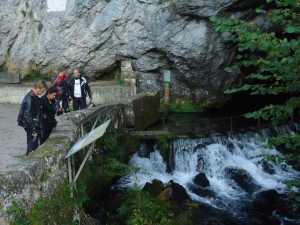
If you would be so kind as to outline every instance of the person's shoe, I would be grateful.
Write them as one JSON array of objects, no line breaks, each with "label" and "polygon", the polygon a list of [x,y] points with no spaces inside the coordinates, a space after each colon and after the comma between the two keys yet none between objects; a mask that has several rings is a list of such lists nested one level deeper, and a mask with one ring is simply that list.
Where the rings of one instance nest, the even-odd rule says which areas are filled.
[{"label": "person's shoe", "polygon": [[97,106],[93,103],[90,103],[87,107],[88,108],[94,107]]}]

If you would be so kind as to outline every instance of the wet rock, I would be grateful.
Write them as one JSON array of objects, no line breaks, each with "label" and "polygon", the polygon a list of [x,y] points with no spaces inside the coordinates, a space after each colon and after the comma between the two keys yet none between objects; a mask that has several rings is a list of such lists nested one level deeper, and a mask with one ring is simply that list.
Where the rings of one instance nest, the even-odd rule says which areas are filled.
[{"label": "wet rock", "polygon": [[191,191],[199,196],[204,197],[215,197],[215,193],[208,187],[204,188],[197,185],[191,184],[189,184],[188,187]]},{"label": "wet rock", "polygon": [[256,182],[246,170],[238,168],[230,167],[226,167],[228,168],[225,168],[226,177],[229,179],[230,179],[239,187],[244,190],[248,193],[252,193],[257,190],[259,189],[259,187]]},{"label": "wet rock", "polygon": [[172,180],[168,183],[168,188],[169,186],[172,190],[172,194],[170,198],[170,200],[174,201],[175,202],[180,206],[183,206],[184,201],[189,200],[191,200],[185,189],[181,185],[177,183]]},{"label": "wet rock", "polygon": [[234,144],[232,143],[228,143],[226,147],[227,147],[228,151],[232,153],[234,149]]},{"label": "wet rock", "polygon": [[278,197],[279,196],[277,191],[273,189],[265,191],[264,191],[257,194],[255,199],[253,203],[253,206],[259,210],[270,211],[272,211],[273,210],[275,205],[276,205],[276,200]]},{"label": "wet rock", "polygon": [[167,188],[160,193],[156,198],[156,199],[164,201],[166,201],[170,200],[171,197],[173,192],[171,187],[169,187]]},{"label": "wet rock", "polygon": [[210,185],[209,181],[204,173],[200,173],[193,178],[194,183],[202,187],[206,187],[210,186]]},{"label": "wet rock", "polygon": [[162,181],[155,179],[151,182],[153,183],[146,182],[146,183],[143,188],[143,189],[141,190],[146,191],[154,196],[156,196],[160,194],[164,189],[165,188],[163,183],[162,182]]},{"label": "wet rock", "polygon": [[262,164],[262,165],[264,172],[265,172],[272,175],[273,173],[274,175],[275,171],[272,165],[266,161],[265,160]]}]

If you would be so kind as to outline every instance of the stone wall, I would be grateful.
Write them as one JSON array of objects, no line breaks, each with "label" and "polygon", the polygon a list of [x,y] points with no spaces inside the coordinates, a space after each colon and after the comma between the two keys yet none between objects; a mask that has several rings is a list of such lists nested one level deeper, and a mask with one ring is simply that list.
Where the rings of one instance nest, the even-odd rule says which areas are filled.
[{"label": "stone wall", "polygon": [[[120,101],[125,98],[135,94],[136,90],[135,86],[122,86],[114,84],[111,82],[93,82],[90,83],[93,96],[93,100],[96,105],[99,105],[111,103],[116,103]],[[17,104],[21,104],[24,97],[33,87],[33,83],[12,84],[8,84],[0,83],[0,103]]]},{"label": "stone wall", "polygon": [[[77,111],[61,115],[57,118],[58,122],[57,128],[53,132],[48,140],[29,156],[24,158],[26,164],[22,166],[16,167],[14,171],[5,172],[0,174],[0,200],[1,204],[0,209],[0,225],[8,225],[11,218],[6,214],[13,201],[21,202],[28,211],[34,204],[38,200],[42,197],[50,197],[57,186],[63,182],[67,177],[67,165],[65,157],[66,154],[79,138],[79,125],[81,119],[100,108],[98,106],[93,108]],[[137,121],[136,116],[142,114],[147,120],[147,124],[154,123],[158,117],[158,110],[160,98],[158,93],[143,93],[125,100],[116,105],[110,112],[100,117],[100,124],[109,119],[112,119],[106,132],[113,132],[118,129],[122,129],[124,131],[128,128],[131,130],[136,128],[136,124],[130,122],[130,128],[126,121]],[[47,173],[47,180],[41,178]],[[139,107],[128,107],[137,104]],[[130,113],[127,112],[130,108]],[[150,111],[148,107],[151,107]]]}]

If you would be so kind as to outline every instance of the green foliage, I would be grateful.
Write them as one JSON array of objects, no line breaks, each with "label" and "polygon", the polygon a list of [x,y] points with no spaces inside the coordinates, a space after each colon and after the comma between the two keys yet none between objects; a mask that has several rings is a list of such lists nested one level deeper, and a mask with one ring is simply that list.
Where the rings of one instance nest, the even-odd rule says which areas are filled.
[{"label": "green foliage", "polygon": [[[270,29],[265,29],[252,22],[223,18],[212,17],[210,21],[216,24],[216,31],[225,33],[225,38],[227,42],[235,45],[235,64],[225,69],[226,71],[231,72],[239,70],[245,75],[245,82],[243,86],[226,91],[225,93],[229,94],[247,90],[252,95],[263,95],[284,96],[288,99],[282,104],[274,105],[270,104],[254,112],[246,114],[246,118],[261,118],[276,124],[293,118],[293,113],[296,108],[300,106],[300,28],[300,6],[299,1],[289,0],[267,0],[267,4],[268,8],[257,9],[256,12],[265,16],[265,23]],[[265,160],[272,160],[278,162],[292,162],[293,166],[300,169],[300,153],[299,155],[300,138],[298,134],[293,136],[287,136],[280,135],[268,141],[267,147],[276,146],[284,149],[284,157],[267,155]],[[288,181],[288,187],[300,185],[300,180],[297,179],[292,181]],[[294,198],[293,210],[299,208],[299,195]],[[271,28],[277,28],[271,32]]]},{"label": "green foliage", "polygon": [[156,143],[158,146],[158,148],[164,152],[166,152],[169,148],[169,143],[167,139],[165,138],[159,138],[156,142]]},{"label": "green foliage", "polygon": [[113,78],[116,83],[120,85],[124,85],[124,81],[121,76],[121,73],[118,71],[113,74],[114,78]]},{"label": "green foliage", "polygon": [[[81,175],[79,176],[79,180],[85,183],[88,187],[87,194],[89,197],[89,201],[85,203],[85,209],[93,208],[102,192],[110,188],[113,182],[119,177],[124,175],[127,171],[136,170],[138,168],[131,167],[126,164],[128,157],[132,154],[138,149],[139,145],[136,146],[138,142],[129,137],[126,133],[120,133],[114,134],[110,133],[105,133],[101,138],[96,141],[95,149],[92,153],[90,160],[87,161],[85,166],[82,171]],[[79,165],[82,161],[85,155],[79,153],[76,158],[76,164]],[[129,147],[129,149],[124,148],[129,142],[133,143]]]},{"label": "green foliage", "polygon": [[40,20],[38,23],[37,29],[38,27],[39,34],[42,30],[43,28],[43,24]]},{"label": "green foliage", "polygon": [[119,218],[124,223],[128,225],[147,225],[151,224],[166,225],[171,224],[171,221],[168,215],[169,213],[165,203],[161,201],[155,200],[150,194],[139,189],[136,183],[133,188],[129,190],[127,198],[118,210]]},{"label": "green foliage", "polygon": [[40,181],[42,182],[46,182],[49,178],[49,173],[48,175],[47,171],[44,170],[41,175],[40,177]]},{"label": "green foliage", "polygon": [[201,112],[211,107],[212,105],[212,104],[211,100],[207,99],[203,100],[200,104],[194,104],[190,102],[186,102],[185,100],[177,99],[173,102],[170,102],[169,107],[170,112],[177,112],[181,113],[192,112]]},{"label": "green foliage", "polygon": [[117,148],[117,141],[116,137],[112,135],[106,135],[108,134],[104,135],[103,136],[99,141],[98,143],[102,150],[105,151],[109,152],[110,151],[115,151]]},{"label": "green foliage", "polygon": [[120,85],[124,85],[124,80],[119,78],[115,78],[115,82]]},{"label": "green foliage", "polygon": [[171,102],[169,106],[170,111],[173,112],[197,112],[197,110],[192,104],[185,101],[184,100],[176,99],[175,102]]},{"label": "green foliage", "polygon": [[292,96],[296,96],[289,99],[282,105],[271,105],[246,116],[250,118],[256,118],[260,117],[266,120],[269,120],[275,123],[291,118],[294,108],[300,105],[300,97],[298,97],[300,89],[300,78],[298,75],[300,71],[300,40],[299,36],[300,32],[300,17],[299,13],[300,9],[299,3],[295,1],[283,0],[276,0],[276,7],[268,10],[261,9],[257,9],[256,12],[266,15],[266,24],[270,26],[276,26],[282,29],[276,33],[266,30],[253,23],[245,21],[225,18],[221,18],[212,17],[211,21],[216,24],[216,31],[221,32],[226,32],[226,41],[235,44],[235,53],[236,63],[232,66],[224,69],[229,72],[239,70],[246,75],[246,81],[243,86],[224,92],[229,94],[241,91],[249,91],[251,95],[271,95],[278,96],[288,94]]},{"label": "green foliage", "polygon": [[170,0],[158,0],[158,4],[162,4]]},{"label": "green foliage", "polygon": [[17,202],[15,201],[13,201],[11,206],[8,211],[8,214],[12,216],[14,220],[13,221],[13,225],[30,225],[29,221],[26,219],[25,212],[24,208]]},{"label": "green foliage", "polygon": [[82,205],[87,199],[85,192],[85,188],[82,184],[78,184],[73,198],[70,197],[70,190],[68,184],[64,184],[64,185],[56,189],[55,195],[50,198],[45,198],[35,203],[33,208],[26,214],[24,208],[19,203],[15,202],[12,203],[12,206],[8,212],[14,217],[13,225],[45,225],[50,224],[73,225],[78,224],[77,222],[73,221],[75,209],[80,212]]},{"label": "green foliage", "polygon": [[129,168],[129,166],[128,165],[121,162],[114,158],[110,158],[106,163],[103,170],[104,179],[109,180],[111,180],[116,177],[121,177],[126,175]]},{"label": "green foliage", "polygon": [[[268,140],[268,147],[277,146],[283,146],[287,149],[289,149],[295,151],[299,151],[300,145],[300,135],[298,134],[294,135],[296,136],[284,135],[279,135],[274,138]],[[298,168],[299,170],[300,168],[300,164]],[[300,155],[299,156],[300,158]]]},{"label": "green foliage", "polygon": [[[294,202],[294,203],[290,205],[290,208],[294,211],[298,211],[300,207],[300,195],[295,195],[293,196],[292,197],[292,198]],[[300,182],[298,182],[298,185],[300,185]]]},{"label": "green foliage", "polygon": [[26,18],[26,11],[22,10],[21,11],[21,12],[24,18],[25,16]]},{"label": "green foliage", "polygon": [[33,11],[31,9],[28,14],[30,17],[33,17]]},{"label": "green foliage", "polygon": [[86,67],[85,66],[81,66],[80,65],[79,70],[82,76],[83,75],[86,73]]},{"label": "green foliage", "polygon": [[42,80],[47,81],[47,79],[45,79],[40,70],[33,70],[29,72],[30,73],[25,74],[25,78],[24,76],[23,81],[31,81],[35,82],[39,80]]},{"label": "green foliage", "polygon": [[124,85],[124,81],[122,77],[121,78],[121,74],[120,70],[116,69],[116,70],[111,71],[109,74],[105,75],[105,79],[110,81],[114,81],[115,83],[120,85]]},{"label": "green foliage", "polygon": [[6,67],[2,64],[1,66],[0,64],[0,72],[4,72],[5,68]]}]

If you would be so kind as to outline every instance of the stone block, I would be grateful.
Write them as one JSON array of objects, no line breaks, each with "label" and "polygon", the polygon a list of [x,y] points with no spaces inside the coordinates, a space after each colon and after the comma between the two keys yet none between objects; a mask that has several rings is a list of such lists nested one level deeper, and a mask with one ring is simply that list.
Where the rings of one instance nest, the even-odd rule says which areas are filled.
[{"label": "stone block", "polygon": [[124,79],[135,79],[135,74],[132,68],[132,64],[130,60],[126,61],[122,61],[121,64],[121,78]]},{"label": "stone block", "polygon": [[0,83],[9,83],[16,84],[20,83],[20,74],[18,73],[12,73],[0,72]]},{"label": "stone block", "polygon": [[158,92],[144,92],[146,93],[141,93],[130,97],[120,103],[123,106],[124,110],[124,123],[125,127],[130,128],[134,128],[137,130],[143,130],[149,126],[150,125],[156,122],[159,118],[159,116],[160,96]]}]

